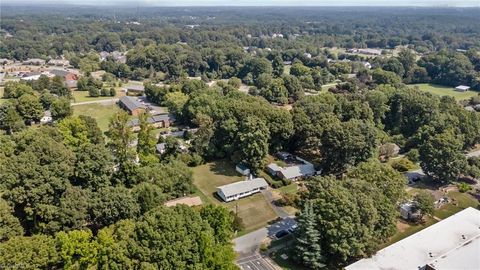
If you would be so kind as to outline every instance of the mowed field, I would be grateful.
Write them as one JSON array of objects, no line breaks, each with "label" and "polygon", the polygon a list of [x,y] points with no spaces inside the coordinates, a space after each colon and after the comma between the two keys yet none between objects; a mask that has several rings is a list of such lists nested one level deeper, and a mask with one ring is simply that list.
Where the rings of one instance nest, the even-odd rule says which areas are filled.
[{"label": "mowed field", "polygon": [[199,194],[203,202],[207,204],[210,203],[224,205],[234,212],[237,211],[238,216],[242,219],[245,226],[244,233],[266,226],[268,222],[277,218],[277,216],[270,205],[261,193],[246,197],[239,200],[227,203],[223,202],[216,194],[216,187],[231,183],[244,180],[244,177],[237,173],[233,164],[230,162],[223,160],[212,162],[193,168],[194,184],[202,194]]},{"label": "mowed field", "polygon": [[108,128],[108,124],[111,117],[116,113],[121,110],[116,104],[107,105],[97,104],[88,104],[84,105],[77,105],[72,107],[74,115],[83,115],[90,116],[96,119],[99,127],[102,131],[106,131]]},{"label": "mowed field", "polygon": [[420,90],[431,93],[435,95],[444,96],[449,96],[453,97],[457,100],[463,100],[468,99],[479,94],[480,92],[472,91],[472,90],[464,92],[460,92],[456,91],[453,87],[437,85],[433,84],[411,84],[410,86],[414,87],[418,87]]}]

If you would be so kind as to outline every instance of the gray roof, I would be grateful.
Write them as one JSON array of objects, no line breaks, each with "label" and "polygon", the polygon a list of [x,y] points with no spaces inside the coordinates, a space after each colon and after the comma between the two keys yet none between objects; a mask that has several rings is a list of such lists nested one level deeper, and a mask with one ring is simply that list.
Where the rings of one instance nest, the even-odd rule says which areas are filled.
[{"label": "gray roof", "polygon": [[68,76],[66,75],[70,74],[70,72],[63,70],[51,70],[48,72],[56,76],[63,77]]},{"label": "gray roof", "polygon": [[241,181],[226,185],[218,187],[218,190],[222,192],[225,196],[226,197],[234,196],[235,195],[246,192],[251,191],[258,188],[266,188],[268,185],[264,178],[256,178],[251,180]]},{"label": "gray roof", "polygon": [[142,104],[135,98],[127,96],[124,96],[120,98],[120,102],[129,110],[132,111],[139,108],[144,108],[146,107]]},{"label": "gray roof", "polygon": [[128,89],[126,90],[137,91],[145,91],[145,89],[143,85],[132,85],[125,87]]},{"label": "gray roof", "polygon": [[280,171],[283,169],[275,163],[271,163],[267,165],[267,168],[273,171]]},{"label": "gray roof", "polygon": [[293,179],[299,177],[315,175],[315,170],[313,165],[311,164],[302,164],[304,165],[299,165],[287,167],[282,169],[281,172],[283,176],[287,179]]},{"label": "gray roof", "polygon": [[[169,121],[171,122],[175,121],[175,119],[172,114],[161,114],[157,115],[154,115],[147,118],[147,122],[151,124],[152,124],[165,121]],[[128,124],[130,126],[138,126],[139,124],[139,119],[137,118],[133,118],[135,119],[131,119]]]}]

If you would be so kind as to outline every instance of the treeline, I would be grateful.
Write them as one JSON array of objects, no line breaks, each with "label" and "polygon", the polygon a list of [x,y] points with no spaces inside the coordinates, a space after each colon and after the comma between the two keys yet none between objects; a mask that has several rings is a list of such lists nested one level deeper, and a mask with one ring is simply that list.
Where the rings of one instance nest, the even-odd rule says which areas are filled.
[{"label": "treeline", "polygon": [[137,265],[158,269],[237,269],[233,263],[234,255],[230,240],[233,234],[235,216],[223,207],[205,207],[197,210],[186,207],[164,208],[163,202],[193,193],[192,173],[176,152],[160,157],[155,154],[156,141],[147,122],[147,115],[140,116],[140,130],[136,139],[128,124],[128,114],[121,112],[110,120],[107,143],[94,118],[83,116],[70,116],[55,122],[53,126],[45,126],[17,131],[10,135],[0,135],[0,180],[2,221],[0,225],[0,261],[9,266],[27,265],[34,268],[63,269],[91,268],[104,269]]},{"label": "treeline", "polygon": [[[183,42],[199,48],[215,48],[220,41],[232,48],[240,48],[250,46],[280,50],[296,49],[315,54],[323,47],[363,48],[368,47],[391,48],[400,45],[411,45],[416,51],[424,53],[441,49],[458,49],[479,48],[479,24],[476,18],[479,9],[390,9],[386,8],[356,9],[314,8],[310,9],[294,8],[276,8],[274,13],[261,8],[221,8],[213,10],[198,8],[188,11],[181,9],[151,8],[145,9],[139,14],[133,14],[131,10],[122,16],[122,12],[118,11],[117,22],[112,17],[111,9],[104,13],[98,13],[98,10],[78,9],[72,14],[67,7],[57,7],[57,12],[38,8],[36,12],[26,11],[22,8],[4,7],[9,11],[2,21],[2,29],[15,37],[14,38],[2,37],[0,56],[15,59],[58,57],[66,52],[85,54],[92,50],[99,51],[124,51],[141,44],[172,44]],[[283,34],[283,38],[270,38],[274,34]],[[185,25],[200,25],[191,29]],[[139,20],[140,24],[126,23]]]}]

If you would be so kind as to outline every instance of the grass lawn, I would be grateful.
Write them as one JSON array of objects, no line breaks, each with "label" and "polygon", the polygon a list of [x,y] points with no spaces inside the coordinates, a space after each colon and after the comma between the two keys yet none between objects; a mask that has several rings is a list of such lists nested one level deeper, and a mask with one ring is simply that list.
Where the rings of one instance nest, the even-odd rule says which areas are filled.
[{"label": "grass lawn", "polygon": [[83,115],[90,116],[96,119],[99,127],[102,131],[106,131],[108,128],[109,119],[117,112],[121,110],[115,104],[111,105],[91,104],[85,104],[87,105],[82,105],[72,106],[74,115]]},{"label": "grass lawn", "polygon": [[74,103],[90,101],[101,100],[107,99],[118,98],[125,95],[125,93],[121,91],[121,87],[115,87],[116,91],[116,96],[112,97],[113,96],[104,96],[94,97],[90,97],[88,91],[73,91],[72,94],[72,102]]},{"label": "grass lawn", "polygon": [[417,86],[420,90],[425,91],[431,93],[435,95],[444,96],[451,96],[455,98],[457,100],[463,100],[468,99],[479,94],[479,92],[472,91],[460,92],[456,91],[453,87],[437,85],[433,84],[412,84],[409,86]]},{"label": "grass lawn", "polygon": [[284,65],[284,74],[290,74],[291,65]]},{"label": "grass lawn", "polygon": [[263,195],[259,193],[239,200],[227,203],[222,202],[216,195],[216,187],[235,182],[244,180],[244,177],[239,175],[235,170],[234,165],[230,162],[223,160],[212,162],[193,168],[194,183],[198,189],[203,195],[199,195],[204,203],[212,203],[226,206],[228,208],[233,211],[237,211],[239,217],[241,217],[245,226],[245,230],[239,233],[243,234],[265,226],[268,222],[277,218],[275,213],[268,202],[265,199]]},{"label": "grass lawn", "polygon": [[294,182],[286,186],[281,187],[276,190],[280,191],[282,193],[297,193],[298,191],[298,187],[297,183]]},{"label": "grass lawn", "polygon": [[424,223],[418,224],[413,224],[407,223],[402,220],[398,221],[397,224],[397,232],[385,243],[379,246],[379,250],[384,248],[407,237],[424,229],[432,225],[437,222],[436,220],[430,217],[426,217]]},{"label": "grass lawn", "polygon": [[447,197],[454,200],[454,201],[447,204],[435,210],[434,215],[440,219],[444,219],[464,209],[469,207],[478,208],[479,202],[473,197],[467,193],[461,193],[457,191],[452,191],[447,193]]}]

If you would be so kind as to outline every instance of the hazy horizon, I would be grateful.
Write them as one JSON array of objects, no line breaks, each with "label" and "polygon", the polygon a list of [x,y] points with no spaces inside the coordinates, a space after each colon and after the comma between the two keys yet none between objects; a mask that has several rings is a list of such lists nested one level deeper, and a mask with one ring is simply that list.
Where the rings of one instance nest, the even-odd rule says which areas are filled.
[{"label": "hazy horizon", "polygon": [[314,6],[379,6],[392,7],[397,6],[410,7],[480,7],[480,0],[461,0],[457,1],[439,0],[401,0],[397,1],[379,0],[367,0],[363,1],[351,0],[338,0],[334,1],[316,0],[309,0],[303,1],[300,5],[298,1],[288,0],[265,0],[261,1],[247,0],[232,1],[220,0],[139,0],[135,1],[121,0],[106,0],[101,2],[93,0],[85,0],[80,3],[74,0],[4,0],[1,4],[16,5],[46,5],[44,4],[75,5],[104,6],[120,5],[123,6],[164,6],[168,7],[183,6],[285,6],[289,7]]}]

